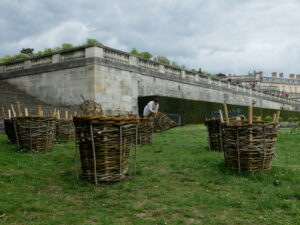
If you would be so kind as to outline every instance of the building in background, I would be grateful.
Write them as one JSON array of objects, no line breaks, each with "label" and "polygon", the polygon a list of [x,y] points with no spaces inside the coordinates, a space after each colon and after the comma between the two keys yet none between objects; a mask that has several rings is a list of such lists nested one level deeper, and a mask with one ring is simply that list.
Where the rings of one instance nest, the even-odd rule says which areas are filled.
[{"label": "building in background", "polygon": [[285,78],[283,73],[274,72],[269,76],[264,76],[263,72],[255,72],[245,75],[241,75],[229,74],[226,76],[218,76],[219,79],[226,80],[232,83],[239,84],[245,86],[251,87],[251,88],[256,90],[260,90],[266,93],[291,99],[300,100],[300,74],[290,74],[288,78]]}]

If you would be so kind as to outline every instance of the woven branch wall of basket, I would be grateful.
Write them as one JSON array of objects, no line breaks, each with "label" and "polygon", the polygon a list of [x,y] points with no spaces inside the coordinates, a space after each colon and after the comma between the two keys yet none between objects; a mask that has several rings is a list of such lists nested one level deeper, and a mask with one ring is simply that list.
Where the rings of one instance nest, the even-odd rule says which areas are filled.
[{"label": "woven branch wall of basket", "polygon": [[125,179],[129,168],[130,151],[132,144],[136,142],[137,134],[137,126],[140,119],[135,116],[128,115],[124,116],[86,116],[74,117],[74,121],[76,133],[76,142],[79,149],[82,173],[83,178],[88,181],[95,183],[107,183],[120,181]]},{"label": "woven branch wall of basket", "polygon": [[74,125],[73,120],[65,119],[57,119],[56,122],[56,138],[58,141],[62,141],[75,140],[75,129]]},{"label": "woven branch wall of basket", "polygon": [[154,117],[154,132],[160,132],[177,126],[176,122],[172,120],[164,114],[160,112],[158,112]]},{"label": "woven branch wall of basket", "polygon": [[140,120],[138,132],[138,141],[140,145],[148,145],[153,143],[153,132],[154,126],[153,119],[151,118],[141,118]]},{"label": "woven branch wall of basket", "polygon": [[222,139],[221,124],[221,120],[219,119],[209,119],[211,120],[206,120],[205,123],[206,126],[208,131],[208,139],[209,149],[213,151],[223,151],[222,146]]},{"label": "woven branch wall of basket", "polygon": [[240,171],[269,171],[271,168],[271,162],[274,155],[276,139],[277,135],[277,122],[253,122],[252,125],[241,120],[238,124],[234,124],[230,125],[223,124],[222,127],[223,145],[225,162],[228,167],[234,170]]},{"label": "woven branch wall of basket", "polygon": [[17,141],[20,149],[24,149],[25,151],[36,152],[45,152],[50,151],[53,145],[55,136],[56,123],[54,117],[17,117],[16,120],[15,125]]},{"label": "woven branch wall of basket", "polygon": [[4,119],[4,127],[5,133],[7,136],[8,142],[12,144],[16,144],[17,142],[15,128],[14,122],[15,124],[15,119],[13,118],[11,119]]}]

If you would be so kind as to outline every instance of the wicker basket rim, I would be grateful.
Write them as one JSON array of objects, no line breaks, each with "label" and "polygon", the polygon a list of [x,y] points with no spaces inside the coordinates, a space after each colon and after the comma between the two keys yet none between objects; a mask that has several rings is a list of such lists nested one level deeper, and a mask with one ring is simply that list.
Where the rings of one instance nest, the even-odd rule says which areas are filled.
[{"label": "wicker basket rim", "polygon": [[97,116],[77,116],[73,118],[74,124],[88,123],[91,124],[105,124],[103,123],[110,124],[118,124],[118,125],[122,124],[139,123],[140,118],[134,115],[126,115],[108,116],[99,115]]}]

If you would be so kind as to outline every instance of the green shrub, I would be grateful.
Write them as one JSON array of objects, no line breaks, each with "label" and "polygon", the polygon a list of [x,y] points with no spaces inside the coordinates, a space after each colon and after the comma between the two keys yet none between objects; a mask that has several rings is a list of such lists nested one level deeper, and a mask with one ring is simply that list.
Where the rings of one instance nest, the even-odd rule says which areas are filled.
[{"label": "green shrub", "polygon": [[294,117],[288,117],[288,122],[290,122],[294,121]]},{"label": "green shrub", "polygon": [[63,43],[61,46],[62,51],[63,50],[66,50],[74,47],[73,44],[69,43]]},{"label": "green shrub", "polygon": [[272,117],[268,115],[269,116],[265,116],[264,120],[267,121],[272,121]]},{"label": "green shrub", "polygon": [[102,46],[103,44],[97,40],[95,39],[88,38],[87,40],[86,38],[86,44],[89,45],[98,45]]},{"label": "green shrub", "polygon": [[298,117],[294,117],[294,121],[299,121],[299,118]]}]

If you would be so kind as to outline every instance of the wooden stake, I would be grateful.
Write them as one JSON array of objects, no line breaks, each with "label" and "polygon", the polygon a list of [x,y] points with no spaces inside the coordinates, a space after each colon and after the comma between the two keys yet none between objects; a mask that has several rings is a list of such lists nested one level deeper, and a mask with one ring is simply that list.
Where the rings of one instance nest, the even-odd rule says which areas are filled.
[{"label": "wooden stake", "polygon": [[57,114],[56,107],[53,112],[53,117],[56,117],[56,112]]},{"label": "wooden stake", "polygon": [[68,111],[65,111],[65,119],[68,120]]},{"label": "wooden stake", "polygon": [[250,105],[248,108],[248,119],[249,125],[252,125],[253,123],[253,107]]},{"label": "wooden stake", "polygon": [[278,111],[277,114],[276,122],[278,123],[280,119],[280,111]]},{"label": "wooden stake", "polygon": [[[250,105],[248,108],[248,121],[249,125],[252,125],[253,123],[253,107]],[[253,138],[252,129],[252,128],[249,129],[250,133],[249,138],[250,147],[252,147]]]},{"label": "wooden stake", "polygon": [[222,111],[220,108],[219,111],[221,123],[225,123],[224,122]]},{"label": "wooden stake", "polygon": [[275,112],[273,115],[273,122],[275,123],[277,121],[277,117],[276,119],[277,115]]},{"label": "wooden stake", "polygon": [[26,118],[28,115],[29,117],[28,110],[25,106],[25,114]]},{"label": "wooden stake", "polygon": [[8,109],[8,119],[11,119],[11,111],[12,110]]},{"label": "wooden stake", "polygon": [[227,104],[223,104],[224,108],[225,117],[226,123],[226,125],[229,125],[230,123],[228,113]]},{"label": "wooden stake", "polygon": [[262,117],[261,116],[257,116],[257,120],[256,118],[257,121],[262,121]]},{"label": "wooden stake", "polygon": [[12,114],[15,118],[16,116],[16,112],[13,105],[11,103]]},{"label": "wooden stake", "polygon": [[37,116],[41,117],[41,112],[42,110],[41,105],[38,105]]},{"label": "wooden stake", "polygon": [[21,108],[21,105],[19,101],[17,101],[18,114],[20,118],[21,117],[23,116]]},{"label": "wooden stake", "polygon": [[60,119],[60,112],[61,111],[57,110],[57,119]]}]

